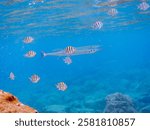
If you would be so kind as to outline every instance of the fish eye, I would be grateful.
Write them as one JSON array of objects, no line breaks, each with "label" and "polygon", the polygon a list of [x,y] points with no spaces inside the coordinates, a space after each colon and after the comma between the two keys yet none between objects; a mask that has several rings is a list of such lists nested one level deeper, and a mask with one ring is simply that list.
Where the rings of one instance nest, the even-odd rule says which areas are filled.
[{"label": "fish eye", "polygon": [[95,51],[96,50],[92,49],[88,52],[90,53],[95,52]]}]

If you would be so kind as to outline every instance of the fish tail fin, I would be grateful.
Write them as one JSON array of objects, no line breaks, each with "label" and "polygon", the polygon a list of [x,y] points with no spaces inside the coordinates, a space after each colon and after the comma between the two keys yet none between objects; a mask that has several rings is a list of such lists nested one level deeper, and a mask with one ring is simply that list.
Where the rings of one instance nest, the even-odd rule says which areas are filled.
[{"label": "fish tail fin", "polygon": [[42,57],[46,57],[48,55],[46,53],[42,51],[41,53]]}]

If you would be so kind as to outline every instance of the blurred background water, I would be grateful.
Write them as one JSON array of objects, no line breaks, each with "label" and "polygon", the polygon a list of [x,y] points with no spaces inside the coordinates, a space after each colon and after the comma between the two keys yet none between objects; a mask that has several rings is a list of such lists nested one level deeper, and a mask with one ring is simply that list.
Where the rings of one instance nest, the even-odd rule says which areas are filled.
[{"label": "blurred background water", "polygon": [[[1,0],[0,3],[0,89],[13,93],[16,96],[24,103],[36,109],[40,112],[104,112],[106,104],[105,99],[107,95],[118,92],[130,96],[132,99],[136,112],[150,112],[150,45],[150,8],[143,10],[139,9],[138,5],[144,1],[148,4],[150,4],[149,0],[87,0]],[[68,46],[80,47],[89,45],[100,45],[102,49],[95,54],[74,56],[72,58],[73,63],[69,65],[64,64],[62,57],[47,57],[43,58],[41,55],[41,51],[50,52],[59,49],[63,49]],[[59,82],[65,82],[68,86],[67,90],[63,92],[58,90],[55,85]],[[41,79],[37,84],[33,84],[28,78],[33,74],[38,74]],[[28,50],[33,50],[38,54],[33,58],[25,58],[24,55]],[[31,36],[35,39],[32,43],[27,45],[23,43],[23,39],[28,36]],[[97,21],[101,21],[103,24],[102,28],[98,30],[93,29],[92,26]],[[111,16],[107,13],[110,8],[114,8],[118,10],[118,14],[115,16]],[[16,77],[14,81],[9,79],[9,75],[10,71],[14,73]],[[116,5],[111,5],[110,2],[116,1]]]}]

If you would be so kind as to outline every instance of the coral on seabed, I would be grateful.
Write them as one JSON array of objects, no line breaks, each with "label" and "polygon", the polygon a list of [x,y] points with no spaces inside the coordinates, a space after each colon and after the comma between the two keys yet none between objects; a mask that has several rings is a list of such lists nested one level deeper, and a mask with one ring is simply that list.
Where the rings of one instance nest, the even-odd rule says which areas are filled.
[{"label": "coral on seabed", "polygon": [[104,112],[107,113],[132,113],[136,112],[136,111],[133,104],[132,100],[126,95],[124,95],[120,93],[113,93],[115,94],[108,95],[106,98],[106,106]]},{"label": "coral on seabed", "polygon": [[16,97],[9,93],[5,92],[1,90],[0,91],[0,113],[36,113],[37,111],[30,107],[25,105],[20,102],[19,101]]}]

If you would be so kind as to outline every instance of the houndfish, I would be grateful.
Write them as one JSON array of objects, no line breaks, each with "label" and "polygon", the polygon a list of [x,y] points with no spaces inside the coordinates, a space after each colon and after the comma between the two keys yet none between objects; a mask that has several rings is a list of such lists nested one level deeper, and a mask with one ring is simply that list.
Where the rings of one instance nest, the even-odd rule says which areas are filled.
[{"label": "houndfish", "polygon": [[92,46],[87,46],[79,47],[75,47],[69,46],[64,49],[63,49],[59,51],[49,52],[51,53],[42,52],[43,57],[50,56],[67,56],[65,57],[69,56],[82,55],[88,54],[92,54],[95,53],[100,50],[100,46],[98,45],[94,45]]}]

